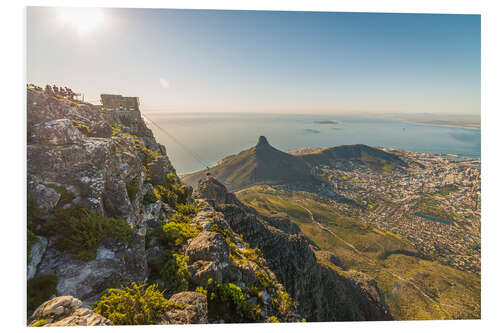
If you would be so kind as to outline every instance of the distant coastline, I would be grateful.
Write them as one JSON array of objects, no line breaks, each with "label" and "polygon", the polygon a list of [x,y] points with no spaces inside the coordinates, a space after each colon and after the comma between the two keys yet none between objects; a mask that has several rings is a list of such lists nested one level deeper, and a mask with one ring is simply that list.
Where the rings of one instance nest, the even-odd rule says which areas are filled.
[{"label": "distant coastline", "polygon": [[332,124],[336,125],[340,123],[339,122],[332,120],[316,120],[314,121],[313,122],[313,123],[318,124]]},{"label": "distant coastline", "polygon": [[465,124],[451,122],[443,121],[426,121],[408,120],[409,122],[421,124],[438,126],[445,127],[461,128],[470,129],[476,129],[480,130],[482,125],[473,123],[475,124],[463,123]]}]

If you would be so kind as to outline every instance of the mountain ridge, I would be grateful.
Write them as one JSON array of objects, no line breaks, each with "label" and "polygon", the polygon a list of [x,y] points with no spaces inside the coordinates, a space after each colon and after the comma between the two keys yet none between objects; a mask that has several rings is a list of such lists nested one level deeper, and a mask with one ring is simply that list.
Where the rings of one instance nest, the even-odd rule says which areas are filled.
[{"label": "mountain ridge", "polygon": [[271,146],[265,136],[260,136],[256,145],[237,154],[228,156],[221,160],[214,166],[208,169],[181,175],[181,179],[188,184],[195,187],[200,179],[209,173],[220,181],[231,191],[237,191],[249,186],[259,184],[275,185],[280,184],[319,185],[322,181],[313,175],[313,169],[323,165],[348,168],[355,164],[359,166],[363,166],[378,172],[389,172],[394,168],[404,168],[408,165],[396,155],[363,144],[345,145],[317,149],[311,152],[301,153],[286,153]]}]

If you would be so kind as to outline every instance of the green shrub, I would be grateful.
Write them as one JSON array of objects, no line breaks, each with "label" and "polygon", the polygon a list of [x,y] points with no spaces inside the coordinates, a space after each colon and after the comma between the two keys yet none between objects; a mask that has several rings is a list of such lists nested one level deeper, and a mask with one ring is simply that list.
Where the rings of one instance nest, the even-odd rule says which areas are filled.
[{"label": "green shrub", "polygon": [[32,327],[41,327],[47,324],[47,323],[44,319],[40,319],[42,320],[39,320],[33,324],[32,323]]},{"label": "green shrub", "polygon": [[158,290],[155,284],[147,286],[145,285],[138,285],[133,281],[130,287],[126,287],[122,286],[122,289],[109,289],[95,304],[94,311],[112,321],[114,325],[145,325],[158,324],[164,312],[170,308],[171,304],[168,300],[164,298],[163,293]]},{"label": "green shrub", "polygon": [[213,319],[223,319],[227,322],[250,322],[255,320],[255,308],[247,302],[245,297],[240,287],[232,283],[218,283],[210,293],[208,300],[209,317]]},{"label": "green shrub", "polygon": [[29,229],[33,230],[35,226],[35,223],[39,221],[43,214],[36,200],[32,198],[28,197],[27,202],[27,215],[28,229]]},{"label": "green shrub", "polygon": [[154,203],[158,200],[159,200],[155,195],[155,194],[149,191],[143,196],[143,205],[146,206],[150,204]]},{"label": "green shrub", "polygon": [[255,272],[256,279],[260,286],[264,288],[269,291],[271,289],[274,287],[274,283],[269,276],[264,270],[259,270]]},{"label": "green shrub", "polygon": [[278,302],[276,308],[282,316],[289,312],[290,308],[294,305],[294,302],[290,295],[285,291],[278,290]]},{"label": "green shrub", "polygon": [[276,318],[278,317],[272,316],[270,317],[269,318],[269,322],[274,323],[279,323],[279,320]]},{"label": "green shrub", "polygon": [[178,180],[177,176],[173,173],[169,173],[165,178],[165,183],[154,186],[154,195],[160,200],[167,203],[171,208],[176,208],[178,204],[187,204],[187,195]]},{"label": "green shrub", "polygon": [[151,270],[150,279],[159,283],[161,288],[167,290],[168,293],[172,293],[187,290],[189,286],[189,279],[190,275],[187,266],[190,257],[180,254],[173,253],[167,250],[160,256],[148,262],[148,264]]},{"label": "green shrub", "polygon": [[47,186],[53,189],[58,193],[61,195],[57,204],[58,207],[62,207],[67,204],[72,202],[75,197],[75,195],[64,186],[59,186],[54,184],[50,184]]},{"label": "green shrub", "polygon": [[192,223],[192,221],[190,217],[177,212],[178,213],[176,213],[170,217],[169,221],[172,222],[182,224],[188,224]]},{"label": "green shrub", "polygon": [[136,198],[138,191],[139,193],[139,188],[134,181],[131,182],[126,184],[126,188],[128,196],[130,200],[130,201],[134,201]]},{"label": "green shrub", "polygon": [[187,223],[182,223],[170,222],[165,224],[161,228],[162,231],[160,239],[161,239],[177,246],[184,244],[188,239],[195,237],[201,232],[199,228]]},{"label": "green shrub", "polygon": [[54,247],[60,251],[66,252],[74,255],[81,260],[88,261],[94,259],[96,255],[98,247],[104,239],[110,237],[125,242],[129,242],[132,234],[132,230],[125,220],[117,218],[106,218],[94,212],[90,212],[82,206],[78,205],[74,205],[66,209],[56,209],[53,220],[44,223],[42,233],[50,236],[57,235]]},{"label": "green shrub", "polygon": [[205,295],[207,295],[208,291],[202,286],[198,286],[195,290],[196,292],[201,293]]},{"label": "green shrub", "polygon": [[85,125],[74,120],[72,122],[74,127],[78,129],[81,133],[87,136],[90,134],[90,130],[88,126]]},{"label": "green shrub", "polygon": [[185,216],[193,217],[197,214],[198,210],[199,209],[192,204],[186,203],[188,204],[178,204],[176,208],[177,212]]},{"label": "green shrub", "polygon": [[47,300],[56,293],[56,290],[58,279],[56,275],[38,275],[27,281],[27,306],[28,310],[33,311],[40,305]]},{"label": "green shrub", "polygon": [[175,208],[177,203],[178,197],[175,193],[163,185],[156,185],[154,188],[154,194],[158,200],[160,200],[168,204],[170,207]]}]

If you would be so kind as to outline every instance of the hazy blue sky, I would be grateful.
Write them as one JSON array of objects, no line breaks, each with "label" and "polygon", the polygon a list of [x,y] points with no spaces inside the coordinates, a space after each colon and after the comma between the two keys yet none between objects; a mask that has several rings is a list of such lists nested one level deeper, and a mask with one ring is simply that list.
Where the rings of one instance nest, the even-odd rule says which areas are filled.
[{"label": "hazy blue sky", "polygon": [[142,108],[175,112],[197,111],[204,112],[215,111],[329,113],[354,111],[381,112],[436,112],[458,114],[480,114],[480,15],[430,15],[396,14],[177,10],[155,9],[134,9],[64,10],[56,8],[30,7],[27,13],[27,81],[40,85],[51,83],[72,88],[85,93],[87,99],[96,101],[101,92],[140,96]]}]

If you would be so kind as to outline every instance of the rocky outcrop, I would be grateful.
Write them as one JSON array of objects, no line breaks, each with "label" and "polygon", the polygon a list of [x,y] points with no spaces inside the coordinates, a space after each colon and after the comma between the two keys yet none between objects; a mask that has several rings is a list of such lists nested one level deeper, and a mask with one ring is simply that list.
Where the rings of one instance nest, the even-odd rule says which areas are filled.
[{"label": "rocky outcrop", "polygon": [[[225,187],[213,178],[206,178],[200,182],[199,186],[203,191],[194,194],[198,197],[203,197],[204,193],[209,193],[211,198],[218,198],[216,209],[222,213],[225,219],[234,231],[241,234],[250,245],[261,249],[269,267],[293,298],[298,300],[298,311],[310,321],[357,320],[387,320],[392,319],[389,310],[376,286],[375,281],[367,276],[356,273],[343,274],[336,270],[319,264],[313,251],[307,239],[301,234],[288,233],[266,221],[266,219],[256,214],[227,193]],[[225,203],[224,198],[230,198]]]},{"label": "rocky outcrop", "polygon": [[36,309],[31,318],[29,326],[42,326],[46,327],[65,326],[108,326],[113,324],[109,320],[94,312],[87,308],[82,307],[82,301],[71,296],[60,296],[45,302]]},{"label": "rocky outcrop", "polygon": [[194,198],[201,198],[213,201],[215,205],[222,204],[236,203],[238,198],[232,193],[228,192],[223,184],[219,182],[213,177],[208,176],[198,183],[198,188],[194,194]]},{"label": "rocky outcrop", "polygon": [[160,324],[208,324],[208,315],[207,298],[204,294],[196,292],[182,292],[174,295],[169,299],[175,306],[163,315]]},{"label": "rocky outcrop", "polygon": [[35,234],[52,218],[55,210],[78,204],[107,218],[122,218],[132,227],[133,233],[128,243],[109,238],[99,245],[96,257],[89,261],[83,261],[70,254],[58,251],[54,246],[57,236],[48,234],[32,247],[28,278],[41,274],[54,274],[58,276],[57,295],[72,295],[82,300],[84,304],[91,304],[104,290],[132,282],[143,283],[147,277],[147,266],[145,240],[147,221],[157,219],[167,214],[168,207],[160,203],[146,208],[142,201],[147,192],[152,192],[152,187],[148,180],[147,163],[154,158],[162,161],[163,168],[175,172],[165,153],[165,148],[156,142],[153,135],[140,116],[140,112],[129,117],[126,122],[119,122],[125,118],[110,119],[99,107],[90,104],[67,101],[29,88],[27,94],[27,127],[28,137],[27,154],[28,198],[35,201],[42,215],[36,225],[31,226]]},{"label": "rocky outcrop", "polygon": [[[333,254],[321,254],[332,267],[319,264],[314,251],[298,227],[284,215],[262,216],[243,204],[212,176],[202,180],[194,194],[196,208],[185,204],[183,214],[179,204],[192,203],[192,187],[180,183],[162,145],[158,144],[138,112],[108,112],[90,104],[72,102],[34,90],[28,89],[28,198],[36,207],[36,212],[29,212],[30,244],[28,279],[49,276],[55,288],[46,288],[54,298],[42,304],[33,314],[30,321],[30,326],[109,325],[109,321],[87,308],[108,288],[117,288],[132,283],[165,283],[165,296],[174,305],[162,315],[161,324],[180,324],[218,322],[295,322],[304,317],[312,321],[339,320],[390,320],[390,314],[374,281],[360,272],[345,272]],[[93,214],[127,229],[130,237],[121,238],[111,235],[99,239],[89,256],[78,256],[66,248],[56,246],[61,238],[54,229],[45,228],[58,218],[72,224],[74,216],[62,215],[69,207],[83,207],[87,218]],[[266,139],[261,137],[257,149],[270,149]],[[81,230],[77,224],[74,232],[85,236],[93,230]]]}]

